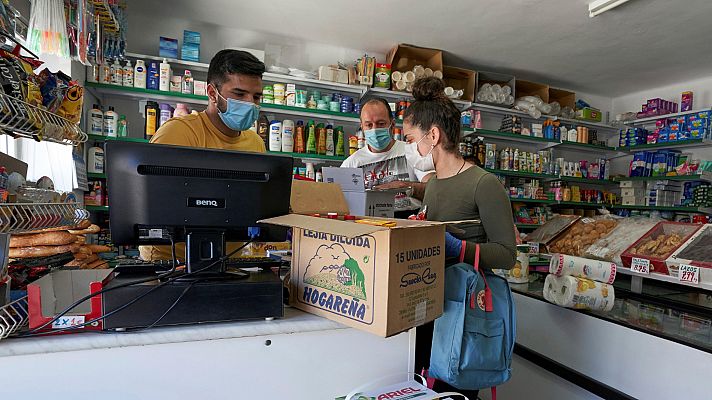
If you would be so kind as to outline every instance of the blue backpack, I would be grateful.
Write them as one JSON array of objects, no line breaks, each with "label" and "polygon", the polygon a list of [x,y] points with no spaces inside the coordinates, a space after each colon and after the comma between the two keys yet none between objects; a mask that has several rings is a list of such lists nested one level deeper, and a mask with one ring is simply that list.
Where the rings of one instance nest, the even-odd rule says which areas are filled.
[{"label": "blue backpack", "polygon": [[430,363],[428,374],[430,378],[439,379],[459,389],[466,390],[476,390],[490,387],[496,397],[495,387],[510,380],[512,356],[515,342],[516,318],[512,295],[506,279],[488,272],[479,271],[479,246],[476,247],[475,266],[461,263],[447,267],[445,273],[445,302],[443,315],[435,320]]}]

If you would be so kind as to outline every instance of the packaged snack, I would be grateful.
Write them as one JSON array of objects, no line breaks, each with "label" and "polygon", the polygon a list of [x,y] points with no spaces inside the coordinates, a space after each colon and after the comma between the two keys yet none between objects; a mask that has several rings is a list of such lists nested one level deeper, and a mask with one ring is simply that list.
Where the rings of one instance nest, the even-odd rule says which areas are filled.
[{"label": "packaged snack", "polygon": [[607,236],[596,241],[586,249],[583,256],[589,258],[613,262],[620,265],[622,262],[620,256],[623,252],[639,238],[651,229],[656,224],[662,220],[658,218],[638,217],[629,217],[618,220],[618,224]]},{"label": "packaged snack", "polygon": [[675,222],[660,222],[647,233],[626,250],[621,256],[623,264],[626,268],[630,268],[632,262],[632,258],[642,258],[650,261],[650,271],[668,275],[669,273],[665,260],[669,257],[687,240],[700,229],[701,225]]},{"label": "packaged snack", "polygon": [[46,68],[40,72],[39,77],[40,87],[43,99],[43,104],[47,110],[53,113],[56,113],[62,102],[68,88],[68,82],[72,79],[60,72],[56,74],[52,73]]},{"label": "packaged snack", "polygon": [[613,216],[606,215],[593,218],[584,218],[579,220],[573,225],[561,234],[548,246],[551,253],[556,253],[577,256],[583,256],[588,248],[595,242],[600,239],[607,237],[617,225],[620,218]]},{"label": "packaged snack", "polygon": [[79,123],[82,115],[83,94],[84,90],[76,81],[71,81],[69,86],[57,112],[61,116],[75,124]]}]

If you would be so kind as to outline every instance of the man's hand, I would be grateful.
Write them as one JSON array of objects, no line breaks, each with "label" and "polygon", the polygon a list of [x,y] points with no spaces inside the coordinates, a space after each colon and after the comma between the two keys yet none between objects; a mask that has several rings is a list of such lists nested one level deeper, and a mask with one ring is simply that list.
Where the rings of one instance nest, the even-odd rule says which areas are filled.
[{"label": "man's hand", "polygon": [[402,189],[407,189],[412,187],[413,186],[413,182],[401,181],[396,181],[398,180],[386,183],[375,186],[374,189],[378,190],[399,189],[404,188]]}]

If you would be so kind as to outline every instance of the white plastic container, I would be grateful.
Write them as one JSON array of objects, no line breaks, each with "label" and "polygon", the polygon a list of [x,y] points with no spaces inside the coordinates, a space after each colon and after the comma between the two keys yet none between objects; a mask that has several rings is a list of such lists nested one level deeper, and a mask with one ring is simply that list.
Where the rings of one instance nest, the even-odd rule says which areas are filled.
[{"label": "white plastic container", "polygon": [[90,133],[94,135],[103,135],[103,120],[104,116],[102,111],[96,103],[95,103],[90,111],[90,120],[91,126]]},{"label": "white plastic container", "polygon": [[172,73],[171,74],[171,69],[170,65],[165,58],[160,65],[159,86],[159,91],[169,91],[170,87],[170,81]]},{"label": "white plastic container", "polygon": [[128,87],[133,87],[134,85],[134,70],[130,60],[128,60],[126,65],[123,69],[123,83],[122,81],[123,86]]},{"label": "white plastic container", "polygon": [[111,66],[110,72],[111,76],[111,84],[115,85],[120,86],[123,84],[123,69],[119,62],[116,58]]},{"label": "white plastic container", "polygon": [[95,173],[99,174],[104,173],[104,152],[102,148],[98,147],[93,147],[88,150],[88,154],[87,173]]},{"label": "white plastic container", "polygon": [[334,156],[335,154],[334,134],[334,130],[332,125],[327,125],[326,130],[326,155],[330,156]]},{"label": "white plastic container", "polygon": [[102,63],[99,67],[99,83],[104,84],[111,84],[111,70],[110,66],[104,63]]},{"label": "white plastic container", "polygon": [[270,124],[269,131],[269,151],[277,152],[281,152],[281,143],[282,123],[276,120],[272,120]]},{"label": "white plastic container", "polygon": [[316,179],[315,173],[314,164],[310,162],[307,162],[306,165],[306,176],[311,179]]},{"label": "white plastic container", "polygon": [[118,119],[118,114],[114,110],[114,106],[109,106],[108,111],[104,113],[104,121],[103,126],[104,132],[104,136],[111,137],[117,137]]},{"label": "white plastic container", "polygon": [[294,125],[295,127],[294,121],[290,120],[284,120],[282,123],[281,146],[281,151],[290,153],[293,152],[294,140],[293,135],[294,129]]},{"label": "white plastic container", "polygon": [[137,60],[134,69],[134,87],[144,89],[146,88],[146,77],[147,73],[145,64],[143,60]]}]

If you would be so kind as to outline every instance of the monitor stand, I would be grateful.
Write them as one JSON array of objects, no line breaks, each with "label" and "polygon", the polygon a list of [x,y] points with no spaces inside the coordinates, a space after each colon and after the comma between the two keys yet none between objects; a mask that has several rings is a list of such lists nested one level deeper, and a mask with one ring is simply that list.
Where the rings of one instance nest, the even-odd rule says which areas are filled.
[{"label": "monitor stand", "polygon": [[[194,273],[201,270],[198,274],[202,277],[209,275],[220,275],[226,273],[225,261],[219,261],[225,254],[226,245],[225,236],[225,231],[210,229],[203,230],[199,229],[191,229],[186,232],[186,248],[185,252],[186,268],[186,273]],[[209,268],[205,268],[212,263],[216,264]]]}]

